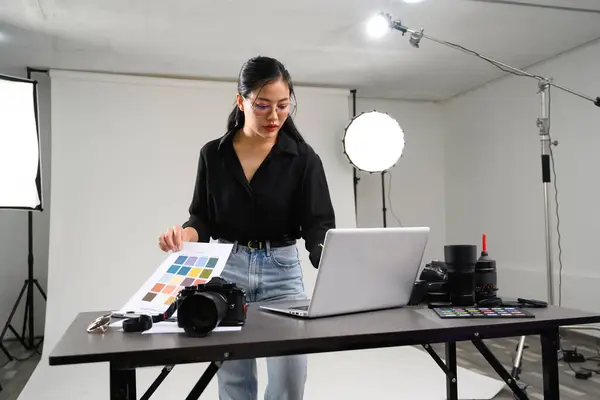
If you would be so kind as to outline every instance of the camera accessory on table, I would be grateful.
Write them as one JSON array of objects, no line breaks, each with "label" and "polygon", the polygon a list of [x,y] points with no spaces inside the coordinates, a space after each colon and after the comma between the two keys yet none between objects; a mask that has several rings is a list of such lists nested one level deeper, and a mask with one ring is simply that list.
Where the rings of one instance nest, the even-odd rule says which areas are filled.
[{"label": "camera accessory on table", "polygon": [[515,301],[508,301],[498,297],[497,275],[496,262],[489,255],[487,247],[487,235],[482,236],[482,251],[477,259],[477,247],[473,245],[445,245],[444,250],[444,261],[433,261],[426,265],[415,285],[411,305],[426,304],[441,318],[532,318],[535,316],[522,308],[540,308],[547,307],[547,303],[542,301],[523,298],[519,298]]},{"label": "camera accessory on table", "polygon": [[[182,329],[187,335],[202,337],[207,335],[218,327],[240,327],[245,324],[247,309],[246,295],[244,290],[220,277],[213,277],[207,283],[186,287],[178,293],[176,300],[168,308],[164,313],[152,315],[144,314],[131,318],[124,319],[122,325],[124,332],[145,332],[152,328],[153,324],[168,321],[177,311],[177,326]],[[106,332],[111,320],[111,314],[97,318],[88,328],[88,333]]]}]

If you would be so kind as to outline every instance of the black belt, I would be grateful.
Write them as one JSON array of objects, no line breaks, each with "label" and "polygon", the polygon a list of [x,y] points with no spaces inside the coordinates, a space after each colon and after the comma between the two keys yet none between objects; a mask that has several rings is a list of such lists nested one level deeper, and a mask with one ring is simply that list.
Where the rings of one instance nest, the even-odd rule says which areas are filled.
[{"label": "black belt", "polygon": [[273,248],[284,247],[296,244],[296,239],[283,239],[281,240],[236,240],[239,245],[245,246],[253,250],[266,248],[266,243],[269,242],[270,247]]}]

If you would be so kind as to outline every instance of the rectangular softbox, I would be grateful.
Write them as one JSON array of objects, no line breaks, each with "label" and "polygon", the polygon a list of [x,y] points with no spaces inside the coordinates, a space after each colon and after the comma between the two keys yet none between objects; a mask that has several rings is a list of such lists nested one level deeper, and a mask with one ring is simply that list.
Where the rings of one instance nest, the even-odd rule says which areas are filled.
[{"label": "rectangular softbox", "polygon": [[0,208],[9,209],[42,210],[42,189],[40,143],[39,139],[37,82],[29,79],[0,75]]}]

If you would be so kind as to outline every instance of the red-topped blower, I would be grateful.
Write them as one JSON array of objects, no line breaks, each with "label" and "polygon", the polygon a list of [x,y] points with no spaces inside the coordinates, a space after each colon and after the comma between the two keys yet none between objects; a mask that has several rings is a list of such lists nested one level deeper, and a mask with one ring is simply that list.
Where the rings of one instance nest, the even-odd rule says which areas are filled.
[{"label": "red-topped blower", "polygon": [[476,264],[474,277],[475,281],[475,299],[476,303],[486,300],[497,298],[497,293],[498,289],[497,284],[497,278],[496,261],[489,257],[487,247],[487,234],[482,234],[482,248],[481,255]]}]

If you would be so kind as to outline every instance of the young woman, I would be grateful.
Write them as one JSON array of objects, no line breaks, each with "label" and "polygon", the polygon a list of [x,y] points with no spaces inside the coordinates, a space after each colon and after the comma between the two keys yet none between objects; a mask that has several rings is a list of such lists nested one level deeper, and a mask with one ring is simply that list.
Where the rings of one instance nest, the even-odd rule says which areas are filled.
[{"label": "young woman", "polygon": [[[306,298],[296,240],[303,237],[312,265],[317,268],[326,231],[335,227],[335,216],[322,163],[319,157],[298,131],[290,115],[294,108],[295,97],[290,74],[278,60],[266,57],[255,57],[244,63],[239,78],[236,106],[229,116],[226,135],[205,144],[201,150],[189,220],[181,226],[174,226],[159,237],[159,247],[165,251],[180,250],[183,242],[207,242],[212,238],[221,242],[233,243],[233,250],[220,277],[246,289],[249,302]],[[302,399],[307,372],[306,355],[267,358],[268,378],[266,399],[289,400]],[[218,372],[219,394],[221,400],[256,400],[257,394],[256,360],[234,360],[224,362]]]}]

